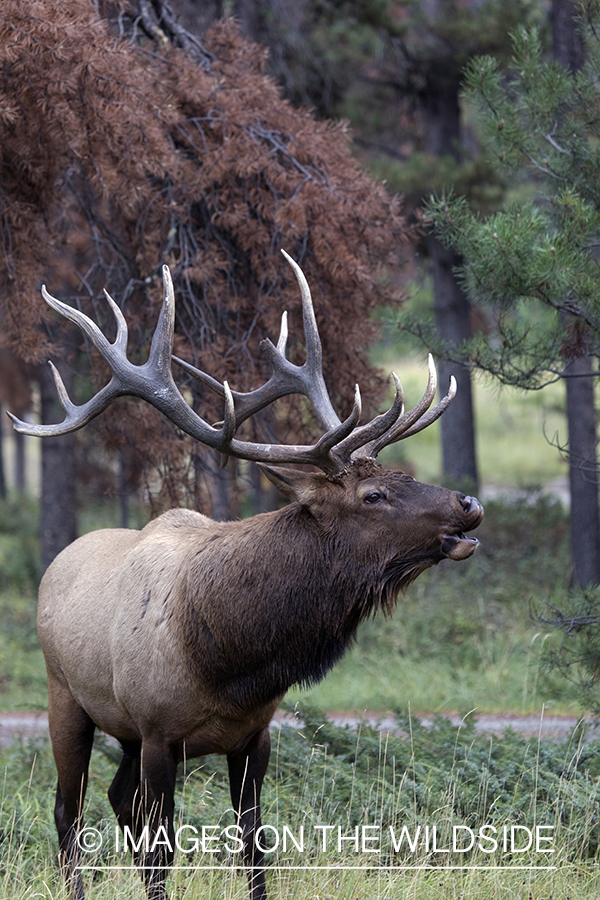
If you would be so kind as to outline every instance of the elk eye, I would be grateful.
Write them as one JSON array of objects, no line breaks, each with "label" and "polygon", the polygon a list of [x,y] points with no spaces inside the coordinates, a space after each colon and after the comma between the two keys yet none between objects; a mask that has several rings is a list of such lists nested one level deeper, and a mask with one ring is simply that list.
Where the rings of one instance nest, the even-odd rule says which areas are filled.
[{"label": "elk eye", "polygon": [[373,491],[369,493],[364,497],[364,502],[369,504],[373,504],[378,502],[384,499],[384,493],[377,491]]}]

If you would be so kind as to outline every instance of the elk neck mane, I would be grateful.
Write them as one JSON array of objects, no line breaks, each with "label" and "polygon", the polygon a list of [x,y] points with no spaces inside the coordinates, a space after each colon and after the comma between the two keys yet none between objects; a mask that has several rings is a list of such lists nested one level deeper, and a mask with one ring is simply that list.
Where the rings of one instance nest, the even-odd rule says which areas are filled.
[{"label": "elk neck mane", "polygon": [[399,591],[432,561],[399,559],[393,551],[384,558],[375,553],[362,557],[336,528],[323,529],[303,506],[294,502],[283,509],[237,522],[213,523],[198,530],[193,518],[197,514],[174,511],[169,515],[174,523],[189,515],[190,523],[185,529],[197,530],[198,541],[184,540],[185,552],[181,559],[176,618],[181,639],[185,642],[191,673],[216,691],[229,693],[229,699],[242,708],[280,696],[293,684],[311,685],[320,681],[353,641],[359,623],[379,609],[391,614]]}]

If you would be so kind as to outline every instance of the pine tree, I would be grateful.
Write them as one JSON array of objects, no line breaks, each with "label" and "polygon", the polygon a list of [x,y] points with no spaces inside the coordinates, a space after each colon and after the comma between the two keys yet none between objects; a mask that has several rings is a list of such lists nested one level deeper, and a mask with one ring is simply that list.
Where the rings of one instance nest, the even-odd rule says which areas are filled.
[{"label": "pine tree", "polygon": [[[417,211],[423,197],[438,187],[451,184],[467,191],[475,209],[488,209],[502,198],[502,184],[482,157],[468,149],[475,136],[465,129],[461,95],[463,66],[475,53],[492,52],[505,60],[511,45],[507,33],[520,22],[542,16],[538,4],[529,0],[491,0],[475,4],[441,0],[425,4],[417,0],[372,0],[366,3],[344,0],[331,4],[316,0],[298,5],[288,0],[237,0],[236,9],[248,34],[266,44],[271,52],[270,69],[293,100],[312,103],[321,114],[347,116],[352,123],[361,158],[372,170],[407,197],[407,207]],[[456,355],[451,365],[440,360],[440,385],[447,384],[450,373],[458,377],[459,387],[453,406],[441,424],[444,474],[455,482],[469,483],[473,490],[477,481],[474,425],[469,368],[461,364]],[[454,269],[461,261],[432,235],[420,240],[419,250],[432,276],[437,327],[446,340],[456,347],[472,334],[469,301],[455,278]]]},{"label": "pine tree", "polygon": [[[586,362],[600,353],[600,283],[595,255],[600,233],[599,197],[600,163],[598,123],[600,56],[597,7],[587,6],[586,63],[575,73],[560,64],[545,61],[537,32],[519,29],[515,42],[515,61],[508,83],[491,57],[472,62],[466,76],[472,95],[479,99],[491,148],[500,165],[511,167],[517,179],[535,178],[539,196],[530,203],[516,203],[484,220],[472,214],[463,200],[438,199],[431,204],[431,214],[445,242],[464,254],[463,281],[472,300],[485,306],[496,325],[489,337],[482,336],[467,349],[474,364],[506,383],[533,390],[557,379],[587,380],[599,374],[596,366],[592,372]],[[578,480],[572,495],[571,518],[574,579],[580,585],[600,582],[600,538],[598,532],[597,478],[594,436],[583,456],[573,436],[582,419],[590,419],[585,428],[595,434],[593,403],[577,407],[570,417],[570,466]]]}]

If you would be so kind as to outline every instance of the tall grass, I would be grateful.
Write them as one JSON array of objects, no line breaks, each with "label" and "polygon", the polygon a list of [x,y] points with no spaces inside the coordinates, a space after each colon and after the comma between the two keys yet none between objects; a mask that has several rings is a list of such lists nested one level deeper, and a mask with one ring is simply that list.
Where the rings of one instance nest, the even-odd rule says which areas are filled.
[{"label": "tall grass", "polygon": [[[326,722],[318,711],[305,709],[300,728],[286,726],[273,735],[272,760],[263,793],[263,823],[270,827],[264,841],[270,845],[278,834],[280,849],[267,854],[269,891],[272,898],[372,898],[461,898],[597,897],[598,818],[600,743],[579,729],[563,744],[524,738],[510,731],[494,739],[477,734],[468,718],[458,730],[442,718],[427,728],[406,715],[397,715],[397,733],[387,734],[365,726],[358,733]],[[57,852],[52,823],[54,773],[47,742],[14,747],[0,755],[4,778],[0,808],[0,895],[6,898],[65,897],[54,860]],[[130,856],[115,852],[115,822],[105,794],[116,767],[116,749],[102,739],[93,755],[90,787],[86,805],[86,825],[99,829],[105,843],[97,853],[84,854],[84,863],[98,868],[85,874],[90,899],[144,897],[137,874],[130,870]],[[216,756],[190,762],[180,774],[177,798],[177,826],[212,827],[217,834],[234,821],[230,805],[225,760]],[[210,844],[213,853],[176,854],[176,868],[168,882],[173,896],[197,900],[208,898],[246,898],[247,888],[239,857],[228,852],[222,839]],[[484,825],[502,832],[501,828],[547,826],[553,842],[541,846],[555,853],[504,851],[501,842],[497,852],[438,852],[452,847],[453,827],[461,840]],[[412,851],[405,840],[399,853],[394,851],[390,827],[398,840],[404,826],[414,842],[419,827],[421,839]],[[300,852],[289,838],[283,850],[284,825],[298,842],[304,828],[304,849]],[[424,843],[425,827],[436,828],[437,849]],[[342,838],[354,838],[358,827],[359,845],[348,839],[338,848],[338,828]],[[359,840],[363,825],[368,830],[364,849]],[[329,827],[326,850],[322,845],[323,826]]]}]

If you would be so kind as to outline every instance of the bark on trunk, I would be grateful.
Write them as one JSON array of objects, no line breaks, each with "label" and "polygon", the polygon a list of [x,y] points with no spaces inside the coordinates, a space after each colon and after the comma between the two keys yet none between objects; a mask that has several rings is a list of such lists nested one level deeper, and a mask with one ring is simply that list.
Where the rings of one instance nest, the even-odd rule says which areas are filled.
[{"label": "bark on trunk", "polygon": [[569,435],[569,458],[571,561],[572,565],[571,584],[583,587],[600,584],[600,519],[598,503],[598,473],[596,451],[596,420],[594,398],[594,385],[592,377],[586,375],[592,371],[592,361],[588,355],[574,360],[567,368],[565,375],[581,377],[566,377],[567,401],[567,415]]},{"label": "bark on trunk", "polygon": [[265,15],[268,15],[268,10],[264,3],[259,0],[235,0],[234,4],[233,13],[240,23],[242,33],[257,42],[265,41],[268,30],[266,26]]},{"label": "bark on trunk", "polygon": [[225,468],[220,468],[218,455],[210,450],[206,457],[206,461],[210,474],[210,489],[211,517],[216,521],[228,521],[235,517],[232,508],[233,502],[232,495],[235,478],[234,462],[230,461]]},{"label": "bark on trunk", "polygon": [[[44,438],[41,443],[41,498],[40,521],[40,549],[42,572],[46,569],[58,553],[77,537],[76,481],[75,472],[75,434],[68,434],[61,436]],[[41,401],[41,414],[43,424],[59,421],[63,418],[64,413],[57,400],[56,389],[50,369],[47,365],[41,369],[39,378]]]},{"label": "bark on trunk", "polygon": [[222,0],[172,0],[171,4],[176,15],[178,23],[184,28],[194,34],[202,35],[218,19],[222,18],[224,13]]},{"label": "bark on trunk", "polygon": [[[600,584],[600,521],[598,505],[596,442],[596,420],[593,379],[591,375],[585,376],[593,371],[593,363],[588,355],[575,360],[566,368],[566,374],[576,374],[582,377],[566,378],[567,414],[569,437],[569,477],[571,506],[570,510],[572,583],[583,587]],[[571,72],[576,72],[584,63],[584,47],[576,25],[577,0],[554,0],[551,16],[554,59]]]},{"label": "bark on trunk", "polygon": [[15,432],[14,435],[14,446],[15,450],[14,465],[14,473],[15,487],[16,491],[24,494],[26,491],[26,462],[25,435]]},{"label": "bark on trunk", "polygon": [[4,448],[5,444],[4,437],[4,430],[3,426],[4,418],[2,406],[0,403],[0,499],[5,499],[7,495],[7,491],[5,471],[4,460]]},{"label": "bark on trunk", "polygon": [[220,458],[218,454],[211,450],[199,447],[194,456],[194,465],[196,473],[196,508],[204,510],[206,506],[205,499],[208,493],[209,515],[214,521],[227,521],[238,517],[239,511],[236,501],[236,471],[235,460],[230,459],[225,468],[220,468]]},{"label": "bark on trunk", "polygon": [[[446,394],[451,374],[455,376],[457,383],[457,395],[441,419],[443,474],[451,484],[468,492],[476,493],[478,488],[478,477],[475,442],[475,428],[470,369],[457,363],[451,363],[441,360],[438,365],[440,395]],[[452,346],[457,346],[472,336],[469,303],[453,274],[453,268],[460,263],[460,258],[452,251],[445,248],[432,236],[428,240],[429,253],[433,268],[435,313],[437,329],[445,341]]]},{"label": "bark on trunk", "polygon": [[552,41],[554,59],[571,72],[575,72],[582,67],[584,60],[584,45],[577,28],[575,18],[579,4],[577,0],[553,0],[551,11]]},{"label": "bark on trunk", "polygon": [[128,461],[125,451],[119,452],[119,498],[120,520],[120,528],[129,528],[130,504],[130,491],[128,475]]},{"label": "bark on trunk", "polygon": [[[458,388],[456,398],[441,420],[443,475],[455,486],[476,492],[478,488],[473,405],[470,369],[466,367],[442,362],[439,366],[440,390],[445,393],[451,373],[456,377]],[[460,156],[460,108],[459,101],[460,75],[451,68],[446,70],[440,67],[429,73],[427,89],[421,99],[425,132],[426,151],[434,156],[449,155],[458,160]],[[460,265],[461,259],[451,250],[445,249],[434,236],[430,236],[428,243],[434,286],[434,305],[437,330],[450,347],[454,347],[472,336],[469,302],[453,274],[453,268]]]}]

